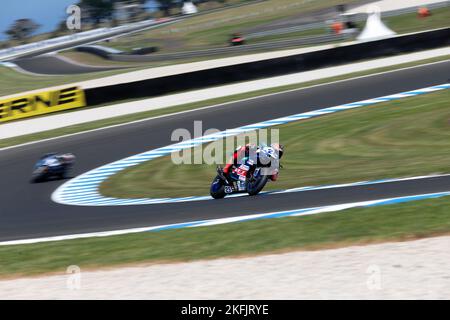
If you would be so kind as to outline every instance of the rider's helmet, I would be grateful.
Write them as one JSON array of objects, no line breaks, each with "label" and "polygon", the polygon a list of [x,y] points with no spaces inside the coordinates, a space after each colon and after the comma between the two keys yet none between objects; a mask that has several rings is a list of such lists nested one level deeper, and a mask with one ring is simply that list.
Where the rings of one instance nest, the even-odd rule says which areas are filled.
[{"label": "rider's helmet", "polygon": [[66,154],[59,155],[59,159],[63,162],[66,163],[70,164],[68,163],[73,163],[75,161],[75,157],[74,155],[70,153],[66,153]]},{"label": "rider's helmet", "polygon": [[271,146],[278,154],[279,159],[281,159],[282,156],[284,151],[284,146],[280,144],[276,143],[272,143],[274,144],[271,144]]}]

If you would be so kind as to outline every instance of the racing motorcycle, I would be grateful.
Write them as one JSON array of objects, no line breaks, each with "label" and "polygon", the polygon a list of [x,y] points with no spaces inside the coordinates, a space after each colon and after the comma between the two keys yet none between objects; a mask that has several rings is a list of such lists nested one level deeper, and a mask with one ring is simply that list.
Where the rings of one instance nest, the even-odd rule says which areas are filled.
[{"label": "racing motorcycle", "polygon": [[[215,199],[221,199],[230,194],[239,193],[247,193],[252,196],[257,194],[262,191],[269,179],[273,178],[273,174],[266,174],[267,166],[261,166],[258,160],[254,161],[248,157],[243,157],[242,164],[234,165],[233,166],[230,173],[227,178],[223,171],[223,168],[219,167],[217,169],[217,174],[212,183],[210,189],[210,195]],[[276,154],[265,154],[268,156],[273,158],[273,160],[277,160]]]},{"label": "racing motorcycle", "polygon": [[56,177],[62,179],[66,178],[75,161],[75,156],[70,153],[62,154],[52,153],[48,153],[43,156],[39,159],[35,165],[32,173],[31,182],[36,183],[45,181],[53,177]]}]

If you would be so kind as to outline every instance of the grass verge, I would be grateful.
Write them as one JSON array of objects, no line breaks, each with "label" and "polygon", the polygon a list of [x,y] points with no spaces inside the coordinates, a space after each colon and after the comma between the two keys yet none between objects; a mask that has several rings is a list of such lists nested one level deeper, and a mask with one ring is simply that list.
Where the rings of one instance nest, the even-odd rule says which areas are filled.
[{"label": "grass verge", "polygon": [[[292,14],[292,8],[300,12],[329,7],[342,2],[348,2],[352,0],[329,0],[309,1],[287,0],[270,0],[238,7],[233,7],[187,19],[172,26],[163,27],[129,35],[109,42],[100,44],[120,49],[132,49],[138,47],[147,47],[153,45],[159,45],[163,41],[163,47],[178,47],[180,40],[183,44],[181,51],[188,49],[195,49],[207,39],[217,43],[215,39],[217,31],[226,32],[234,25],[241,23],[245,15],[247,24],[261,23],[276,17],[280,18],[287,14]],[[0,96],[12,94],[35,89],[93,79],[133,71],[133,69],[104,71],[87,74],[52,76],[44,76],[24,74],[8,68],[0,66]],[[129,65],[136,65],[135,70],[146,68],[173,64],[173,61],[149,63],[134,63]],[[69,53],[67,56],[80,62],[87,58],[87,64],[100,63],[97,59],[76,53]],[[176,61],[176,63],[199,61],[204,60],[205,56],[194,59],[187,59],[183,61]],[[206,35],[198,35],[197,31],[206,31]],[[104,61],[99,65],[110,65],[110,62]],[[191,35],[191,39],[187,37],[186,31]],[[184,41],[190,45],[184,48]],[[126,62],[117,65],[128,65]]]},{"label": "grass verge", "polygon": [[418,18],[417,13],[413,13],[405,14],[384,19],[386,23],[391,29],[400,34],[405,33],[409,33],[416,32],[433,29],[448,27],[450,26],[450,6],[447,7],[431,10],[432,15],[426,18]]},{"label": "grass verge", "polygon": [[132,114],[125,116],[117,117],[70,126],[59,129],[52,130],[0,140],[0,148],[7,147],[30,142],[86,131],[113,125],[122,124],[129,122],[158,116],[167,115],[177,112],[185,111],[218,104],[236,101],[248,98],[257,97],[263,95],[308,87],[309,86],[323,84],[335,81],[344,80],[376,73],[389,71],[436,62],[450,60],[450,55],[439,57],[408,63],[382,68],[347,74],[347,75],[332,77],[319,80],[261,90],[220,98],[182,105],[156,110]]},{"label": "grass verge", "polygon": [[[237,31],[241,28],[253,26],[270,21],[279,15],[278,11],[283,14],[294,14],[288,9],[293,7],[303,11],[314,10],[332,5],[325,1],[317,1],[300,6],[296,1],[288,0],[283,0],[284,4],[275,4],[276,10],[267,10],[268,6],[273,6],[273,0],[246,6],[246,13],[252,18],[241,25],[235,19],[228,20],[223,18],[223,14],[229,14],[224,12],[219,12],[208,14],[184,21],[176,26],[169,26],[141,33],[133,34],[124,38],[119,38],[114,42],[109,42],[104,45],[125,50],[141,46],[149,46],[154,41],[165,50],[161,52],[174,52],[215,47],[221,44],[225,45],[230,33]],[[18,72],[9,68],[0,66],[0,96],[53,86],[94,79],[142,69],[168,65],[206,60],[202,57],[178,60],[144,63],[115,62],[102,59],[90,54],[70,51],[61,54],[77,62],[95,66],[127,66],[131,68],[74,75],[55,75],[49,76],[32,75]],[[433,11],[433,15],[425,19],[418,19],[415,14],[407,14],[395,17],[387,18],[386,22],[391,28],[399,33],[405,33],[449,26],[450,8],[441,8]],[[301,32],[254,39],[254,42],[269,41],[275,39],[287,39],[302,36],[323,34],[329,31],[324,28],[320,28]],[[261,7],[262,18],[267,15],[271,18],[255,19],[260,15],[253,12],[252,6]],[[218,23],[219,27],[203,28],[197,29],[196,19],[209,26],[214,26]],[[224,58],[230,55],[221,55],[214,58]],[[242,8],[234,8],[233,10],[242,10]],[[226,27],[220,26],[225,23]],[[342,3],[340,0],[335,3]]]},{"label": "grass verge", "polygon": [[[450,7],[441,8],[433,10],[431,16],[426,18],[418,18],[416,13],[409,13],[391,17],[385,18],[383,20],[386,25],[399,34],[403,34],[435,29],[442,28],[450,26]],[[323,27],[314,29],[297,32],[292,32],[283,34],[260,37],[250,40],[250,42],[264,42],[272,40],[287,39],[328,34],[332,31],[329,28]],[[358,26],[361,31],[364,27],[366,22],[359,22]]]},{"label": "grass verge", "polygon": [[[318,118],[309,119],[274,127],[278,129],[281,143],[285,145],[285,155],[283,159],[283,169],[276,183],[269,183],[265,189],[285,189],[310,185],[352,182],[356,181],[419,175],[449,171],[450,155],[450,90],[444,90],[439,92],[331,114]],[[199,196],[208,194],[210,183],[215,175],[214,166],[205,163],[176,165],[171,160],[169,155],[121,171],[104,182],[100,188],[102,194],[109,197],[126,198],[153,198]],[[213,144],[223,150],[225,143],[221,140]],[[197,147],[191,155],[197,152],[201,158],[203,147]],[[224,150],[225,160],[232,155]],[[180,184],[179,181],[189,181],[189,184]]]},{"label": "grass verge", "polygon": [[200,49],[227,45],[226,44],[231,33],[254,27],[278,20],[293,17],[326,8],[334,7],[335,5],[352,2],[352,0],[317,0],[313,1],[285,0],[269,0],[258,3],[250,4],[245,6],[226,9],[190,18],[174,24],[138,33],[132,34],[126,37],[118,38],[103,44],[121,50],[129,50],[136,47],[143,47],[155,45],[161,48],[163,52],[175,52]]},{"label": "grass verge", "polygon": [[8,67],[0,66],[0,96],[4,96],[17,93],[43,88],[62,85],[77,82],[100,78],[114,75],[126,72],[131,72],[137,69],[131,68],[126,70],[122,69],[96,72],[86,74],[64,75],[53,75],[49,76],[43,75],[32,75],[16,71]]},{"label": "grass verge", "polygon": [[[450,7],[447,7],[433,10],[432,16],[425,18],[418,18],[416,13],[410,13],[383,19],[385,23],[395,31],[400,34],[429,30],[439,28],[448,27],[450,19]],[[194,32],[190,37],[194,39],[170,40],[164,39],[163,43],[150,43],[161,46],[162,52],[185,51],[190,49],[185,47],[185,42],[195,42],[198,36],[211,39],[207,41],[203,40],[206,44],[200,47],[200,49],[223,47],[231,33],[238,30],[245,29],[245,26],[249,24],[253,27],[253,23],[247,23],[232,25],[225,28],[214,28],[203,31]],[[142,68],[149,68],[184,63],[195,62],[204,60],[209,58],[203,56],[193,58],[172,60],[153,62],[120,62],[104,59],[95,55],[73,50],[68,50],[59,54],[80,63],[95,66],[116,66]],[[297,38],[315,36],[330,34],[330,29],[324,26],[320,28],[259,37],[248,39],[248,43],[261,43],[276,40],[285,40]],[[136,36],[140,39],[131,43],[129,38],[124,39],[118,38],[117,41],[121,41],[130,42],[130,46],[135,47],[139,44],[142,46],[150,46],[149,41],[156,41],[151,39],[139,38],[139,32]],[[237,52],[214,56],[215,60],[216,59],[247,54],[242,52]],[[174,50],[169,49],[174,43],[178,43]],[[364,28],[364,22],[359,22],[359,27]],[[262,50],[256,50],[251,53],[265,52]],[[112,47],[120,47],[120,45],[113,43]],[[304,46],[294,46],[290,48],[298,48]],[[336,42],[334,39],[328,43]],[[122,49],[130,49],[123,46]]]},{"label": "grass verge", "polygon": [[[231,34],[235,32],[243,32],[245,36],[246,30],[251,30],[259,26],[264,26],[275,21],[285,20],[303,13],[333,6],[336,2],[327,3],[320,1],[315,1],[309,4],[296,3],[291,0],[277,0],[284,3],[276,4],[272,1],[247,6],[245,12],[240,12],[234,16],[226,10],[192,18],[174,25],[165,26],[160,28],[133,34],[125,38],[117,38],[103,45],[126,51],[136,47],[158,46],[162,52],[166,53],[222,47],[226,45]],[[425,18],[418,18],[416,13],[409,13],[391,17],[383,18],[383,20],[391,29],[400,34],[422,31],[449,26],[450,14],[450,7],[445,7],[432,10],[432,16]],[[330,29],[325,27],[315,29],[250,39],[247,43],[256,43],[280,39],[288,39],[330,33]],[[359,29],[364,28],[365,22],[358,22]],[[273,9],[265,11],[269,6]]]},{"label": "grass verge", "polygon": [[310,216],[272,219],[196,228],[124,235],[101,238],[93,238],[35,244],[0,247],[0,276],[4,277],[42,274],[52,272],[64,272],[69,265],[79,265],[83,270],[92,268],[118,266],[127,264],[171,262],[241,256],[297,250],[313,250],[379,242],[408,240],[446,234],[450,232],[450,198],[426,200],[380,207],[356,208],[334,213],[326,213]]}]

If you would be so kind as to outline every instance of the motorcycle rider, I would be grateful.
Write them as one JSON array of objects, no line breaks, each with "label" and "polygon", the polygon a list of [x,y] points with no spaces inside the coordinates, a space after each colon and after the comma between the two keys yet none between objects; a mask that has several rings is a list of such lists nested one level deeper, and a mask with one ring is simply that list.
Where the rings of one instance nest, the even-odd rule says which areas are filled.
[{"label": "motorcycle rider", "polygon": [[61,154],[57,155],[57,157],[63,164],[68,165],[73,164],[75,160],[75,156],[73,154],[69,153],[64,153],[66,154]]},{"label": "motorcycle rider", "polygon": [[270,178],[272,181],[276,181],[278,177],[279,171],[279,162],[284,152],[284,146],[278,143],[274,143],[269,146],[256,146],[249,144],[242,147],[238,147],[234,152],[230,160],[223,169],[223,173],[227,180],[228,180],[230,174],[233,167],[239,164],[243,164],[245,158],[255,159],[256,156],[257,165],[261,167],[268,167],[275,168],[271,173]]},{"label": "motorcycle rider", "polygon": [[44,164],[48,166],[70,165],[75,161],[75,157],[73,154],[67,153],[63,154],[53,153],[48,153],[41,157],[41,159],[45,159],[45,160]]},{"label": "motorcycle rider", "polygon": [[31,183],[40,182],[45,180],[50,177],[55,177],[66,178],[69,171],[75,163],[75,157],[73,154],[69,153],[60,154],[56,153],[47,153],[41,157],[35,165],[32,174]]}]

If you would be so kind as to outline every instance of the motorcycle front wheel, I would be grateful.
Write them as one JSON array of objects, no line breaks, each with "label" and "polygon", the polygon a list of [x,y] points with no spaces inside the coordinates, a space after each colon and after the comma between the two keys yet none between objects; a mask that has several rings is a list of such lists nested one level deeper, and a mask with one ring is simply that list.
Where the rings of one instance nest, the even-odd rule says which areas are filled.
[{"label": "motorcycle front wheel", "polygon": [[45,179],[45,174],[39,173],[35,174],[32,174],[32,176],[30,180],[30,183],[39,183],[44,181]]},{"label": "motorcycle front wheel", "polygon": [[215,199],[221,199],[225,197],[226,196],[225,189],[224,181],[218,176],[216,176],[216,177],[213,181],[210,188],[210,195]]},{"label": "motorcycle front wheel", "polygon": [[30,181],[32,183],[38,183],[42,182],[47,178],[47,174],[48,170],[45,168],[37,168],[37,169],[33,171]]}]

